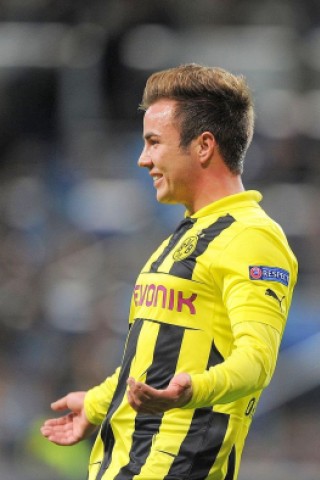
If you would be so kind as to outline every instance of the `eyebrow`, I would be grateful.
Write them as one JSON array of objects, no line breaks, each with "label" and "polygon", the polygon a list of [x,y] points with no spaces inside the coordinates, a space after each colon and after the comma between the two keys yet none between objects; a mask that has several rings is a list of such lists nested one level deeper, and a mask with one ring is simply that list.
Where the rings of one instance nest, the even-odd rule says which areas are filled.
[{"label": "eyebrow", "polygon": [[159,137],[160,135],[156,133],[152,132],[147,132],[146,134],[142,135],[142,138],[146,140],[148,140],[152,137],[155,136]]}]

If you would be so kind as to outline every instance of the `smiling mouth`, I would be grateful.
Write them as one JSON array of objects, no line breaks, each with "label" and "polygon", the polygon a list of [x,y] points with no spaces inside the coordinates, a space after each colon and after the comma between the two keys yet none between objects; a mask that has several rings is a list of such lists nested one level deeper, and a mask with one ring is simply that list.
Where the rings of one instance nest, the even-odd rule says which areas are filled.
[{"label": "smiling mouth", "polygon": [[155,186],[159,181],[160,180],[162,179],[162,175],[154,175],[153,178],[153,182]]}]

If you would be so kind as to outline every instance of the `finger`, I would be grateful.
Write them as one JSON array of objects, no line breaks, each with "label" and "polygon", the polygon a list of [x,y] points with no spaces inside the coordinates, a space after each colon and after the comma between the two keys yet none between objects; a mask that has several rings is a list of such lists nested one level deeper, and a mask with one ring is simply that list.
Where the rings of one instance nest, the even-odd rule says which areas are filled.
[{"label": "finger", "polygon": [[134,378],[132,377],[128,377],[127,382],[127,384],[130,388],[134,386],[135,384],[136,383]]},{"label": "finger", "polygon": [[132,391],[128,390],[127,395],[128,401],[130,405],[134,410],[138,411],[139,405],[140,407],[140,402],[136,400],[136,398]]},{"label": "finger", "polygon": [[191,381],[190,375],[182,373],[181,373],[172,378],[172,379],[169,384],[168,389],[175,388],[182,390],[188,389],[192,386]]},{"label": "finger", "polygon": [[69,434],[73,432],[72,428],[51,427],[43,427],[42,429],[41,427],[41,432],[44,436],[49,437],[47,436],[54,435],[64,437],[71,435]]},{"label": "finger", "polygon": [[59,399],[54,402],[51,403],[51,408],[56,411],[64,410],[68,409],[67,401],[67,397],[66,396]]},{"label": "finger", "polygon": [[167,410],[167,402],[161,399],[153,399],[152,397],[148,396],[145,397],[138,394],[137,395],[129,390],[127,393],[129,403],[134,410],[140,413],[151,414],[160,414]]},{"label": "finger", "polygon": [[72,418],[73,418],[72,414],[68,414],[64,416],[58,418],[48,419],[44,422],[44,426],[53,427],[59,425],[64,425],[69,423],[72,422]]},{"label": "finger", "polygon": [[78,440],[75,435],[72,424],[68,423],[69,424],[51,426],[43,425],[40,429],[43,436],[52,442],[61,445],[70,445],[74,444]]},{"label": "finger", "polygon": [[148,399],[146,400],[157,398],[161,396],[163,392],[164,391],[159,389],[159,390],[152,387],[144,383],[138,382],[137,382],[133,379],[128,379],[128,383],[130,391],[137,396],[142,399]]},{"label": "finger", "polygon": [[72,432],[65,432],[47,431],[43,431],[45,432],[41,432],[46,439],[58,445],[66,446],[68,445],[72,445],[76,443],[78,439],[76,439]]},{"label": "finger", "polygon": [[51,428],[46,426],[42,426],[40,429],[41,432],[43,436],[47,437],[52,433],[52,429]]},{"label": "finger", "polygon": [[43,432],[58,431],[62,431],[67,427],[69,427],[65,424],[56,422],[45,422],[40,428],[41,431]]},{"label": "finger", "polygon": [[131,392],[131,394],[141,402],[143,402],[147,403],[153,400],[154,396],[152,393],[142,388],[140,390],[139,388]]},{"label": "finger", "polygon": [[128,401],[131,407],[138,412],[144,412],[148,407],[148,401],[144,401],[140,399],[140,397],[129,390],[127,393],[127,395]]}]

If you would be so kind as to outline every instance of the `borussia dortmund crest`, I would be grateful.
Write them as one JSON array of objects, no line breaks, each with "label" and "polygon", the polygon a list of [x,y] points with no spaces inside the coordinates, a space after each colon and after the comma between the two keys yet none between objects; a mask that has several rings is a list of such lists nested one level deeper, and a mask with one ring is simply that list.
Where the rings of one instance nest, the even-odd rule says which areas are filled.
[{"label": "borussia dortmund crest", "polygon": [[199,237],[199,235],[194,235],[185,239],[182,243],[173,254],[173,259],[176,261],[181,261],[183,260],[192,254],[196,248]]}]

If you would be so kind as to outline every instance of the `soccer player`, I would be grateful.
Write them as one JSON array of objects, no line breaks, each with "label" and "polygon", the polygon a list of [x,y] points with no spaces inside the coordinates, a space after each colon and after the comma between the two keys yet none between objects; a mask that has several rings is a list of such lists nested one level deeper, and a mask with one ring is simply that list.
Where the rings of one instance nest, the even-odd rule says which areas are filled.
[{"label": "soccer player", "polygon": [[241,178],[244,156],[252,138],[254,122],[253,104],[250,91],[243,77],[234,75],[220,68],[211,68],[195,64],[188,64],[150,75],[145,88],[141,108],[144,112],[144,147],[137,164],[148,169],[159,202],[183,204],[186,209],[185,217],[171,236],[161,244],[142,269],[134,287],[129,318],[130,327],[121,366],[101,384],[85,392],[72,392],[51,405],[54,411],[69,409],[68,415],[46,421],[42,428],[43,435],[58,445],[71,445],[90,435],[96,427],[101,426],[90,459],[88,480],[187,480],[237,480],[244,443],[262,390],[268,385],[273,374],[297,276],[297,261],[280,226],[271,219],[259,205],[262,197],[258,191],[245,191]]}]

